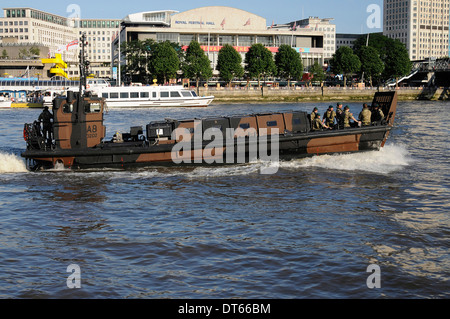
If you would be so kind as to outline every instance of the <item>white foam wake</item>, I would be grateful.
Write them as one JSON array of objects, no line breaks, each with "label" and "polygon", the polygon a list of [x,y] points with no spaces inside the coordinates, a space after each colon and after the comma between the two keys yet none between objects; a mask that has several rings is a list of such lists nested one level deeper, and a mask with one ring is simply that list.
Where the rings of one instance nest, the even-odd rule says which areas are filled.
[{"label": "white foam wake", "polygon": [[20,173],[27,172],[27,169],[25,164],[24,161],[17,156],[13,154],[8,154],[1,152],[0,153],[0,174],[11,173]]},{"label": "white foam wake", "polygon": [[286,162],[281,162],[279,166],[287,169],[292,168],[317,167],[333,170],[358,171],[364,171],[383,174],[399,170],[409,165],[413,161],[409,154],[408,150],[404,147],[399,145],[387,145],[379,151],[375,151],[358,153],[334,155],[324,155]]}]

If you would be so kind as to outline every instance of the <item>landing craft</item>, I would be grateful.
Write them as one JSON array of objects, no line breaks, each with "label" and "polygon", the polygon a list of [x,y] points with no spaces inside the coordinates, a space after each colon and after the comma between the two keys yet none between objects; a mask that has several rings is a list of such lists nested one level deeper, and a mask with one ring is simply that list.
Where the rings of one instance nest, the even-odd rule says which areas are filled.
[{"label": "landing craft", "polygon": [[[307,112],[295,111],[278,113],[251,114],[244,116],[235,116],[198,119],[175,120],[171,119],[148,123],[145,128],[138,126],[131,127],[129,133],[117,134],[109,140],[105,139],[106,131],[104,120],[105,100],[82,89],[80,80],[80,90],[76,92],[68,92],[66,97],[56,97],[53,102],[53,116],[52,139],[45,139],[39,123],[25,124],[23,134],[28,148],[21,154],[27,161],[29,170],[46,169],[63,166],[72,169],[103,168],[115,168],[124,169],[137,166],[194,164],[207,165],[213,163],[233,164],[241,161],[248,162],[261,157],[268,150],[277,152],[280,158],[289,158],[338,153],[346,153],[378,150],[383,147],[393,126],[396,112],[397,98],[396,92],[376,92],[371,105],[378,104],[386,116],[382,122],[374,122],[369,126],[313,131]],[[84,48],[85,34],[82,38],[82,52],[80,56],[80,75],[85,76]]]}]

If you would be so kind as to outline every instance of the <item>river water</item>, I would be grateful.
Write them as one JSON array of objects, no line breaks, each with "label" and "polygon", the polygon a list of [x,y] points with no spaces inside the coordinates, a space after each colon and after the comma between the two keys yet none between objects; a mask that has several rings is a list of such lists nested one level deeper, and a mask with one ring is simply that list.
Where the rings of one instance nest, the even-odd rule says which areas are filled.
[{"label": "river water", "polygon": [[[100,170],[82,172],[62,170],[35,173],[27,172],[19,153],[26,147],[22,137],[23,122],[34,122],[41,110],[25,109],[0,110],[0,298],[197,298],[301,299],[313,298],[450,298],[450,191],[449,118],[450,102],[399,102],[395,127],[384,149],[378,152],[318,157],[280,162],[276,174],[261,174],[261,169],[274,163],[256,162],[237,166],[185,168],[149,168],[126,171]],[[286,110],[310,110],[317,105],[322,115],[329,104],[213,105],[204,109],[160,109],[110,110],[106,116],[108,139],[117,131],[128,131],[129,127],[167,118],[185,118]],[[361,110],[361,104],[350,103],[350,109],[357,114]],[[74,280],[71,265],[76,265],[80,271]],[[69,283],[81,283],[81,288],[69,288]],[[380,267],[373,274],[370,269],[371,264]]]}]

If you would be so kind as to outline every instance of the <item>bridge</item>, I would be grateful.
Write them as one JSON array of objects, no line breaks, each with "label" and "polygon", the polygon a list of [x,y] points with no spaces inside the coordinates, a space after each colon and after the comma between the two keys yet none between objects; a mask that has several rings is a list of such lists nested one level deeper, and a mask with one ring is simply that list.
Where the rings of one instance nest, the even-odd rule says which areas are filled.
[{"label": "bridge", "polygon": [[[412,70],[410,74],[400,79],[399,80],[399,84],[404,84],[408,86],[431,87],[450,87],[450,58],[446,58],[438,59],[428,59],[426,60],[413,62]],[[395,85],[395,81],[389,83],[389,87]]]}]

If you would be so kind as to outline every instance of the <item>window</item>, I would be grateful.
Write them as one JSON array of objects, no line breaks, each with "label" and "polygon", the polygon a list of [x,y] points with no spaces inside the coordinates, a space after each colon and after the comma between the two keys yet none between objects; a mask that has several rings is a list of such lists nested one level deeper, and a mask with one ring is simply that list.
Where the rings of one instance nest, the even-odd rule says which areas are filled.
[{"label": "window", "polygon": [[165,98],[169,97],[169,92],[161,92],[160,94],[161,98]]},{"label": "window", "polygon": [[269,121],[266,123],[268,127],[272,127],[277,126],[277,121]]},{"label": "window", "polygon": [[110,98],[113,99],[114,98],[115,99],[119,98],[119,94],[117,93],[110,93]]},{"label": "window", "polygon": [[170,93],[170,97],[180,97],[180,93],[176,91],[171,91]]},{"label": "window", "polygon": [[63,113],[72,113],[73,111],[73,104],[66,103],[65,105],[64,103],[63,109]]},{"label": "window", "polygon": [[108,98],[108,93],[102,93],[102,97],[106,99]]},{"label": "window", "polygon": [[140,92],[140,97],[143,98],[149,98],[149,92]]},{"label": "window", "polygon": [[190,92],[186,91],[183,91],[181,92],[183,97],[191,97],[191,96]]},{"label": "window", "polygon": [[139,92],[131,92],[130,94],[130,98],[139,98]]},{"label": "window", "polygon": [[249,129],[250,128],[250,124],[248,123],[243,123],[238,126],[242,129]]}]

